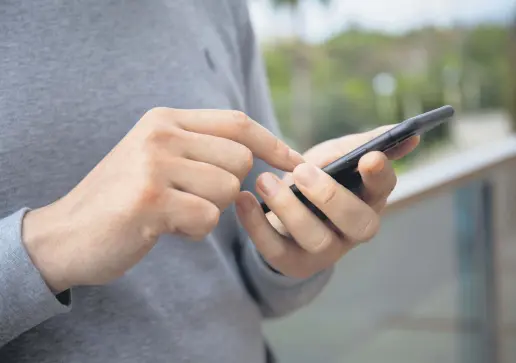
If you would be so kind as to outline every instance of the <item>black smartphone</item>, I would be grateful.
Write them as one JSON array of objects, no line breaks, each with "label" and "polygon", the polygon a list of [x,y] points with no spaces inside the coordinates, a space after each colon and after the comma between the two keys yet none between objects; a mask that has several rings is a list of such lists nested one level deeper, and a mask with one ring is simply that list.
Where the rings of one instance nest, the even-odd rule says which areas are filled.
[{"label": "black smartphone", "polygon": [[[339,183],[357,195],[360,195],[360,191],[362,186],[362,179],[357,169],[360,158],[370,151],[379,151],[384,152],[413,136],[422,134],[449,120],[455,112],[452,106],[447,105],[403,121],[391,129],[326,166],[322,170],[331,176]],[[321,219],[325,220],[327,217],[301,193],[295,184],[290,187],[299,200]],[[271,210],[265,203],[261,203],[262,208],[265,214]]]}]

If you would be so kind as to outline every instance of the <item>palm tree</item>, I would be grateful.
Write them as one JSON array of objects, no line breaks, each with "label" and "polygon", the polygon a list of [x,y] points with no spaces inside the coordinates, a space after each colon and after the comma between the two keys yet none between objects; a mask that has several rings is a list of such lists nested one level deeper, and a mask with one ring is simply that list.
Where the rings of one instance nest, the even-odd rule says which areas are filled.
[{"label": "palm tree", "polygon": [[[293,30],[292,32],[294,37],[292,47],[291,72],[291,110],[290,115],[292,128],[295,133],[294,137],[299,148],[303,150],[311,146],[312,142],[311,103],[311,67],[310,50],[306,44],[303,36],[306,28],[306,19],[301,6],[302,2],[308,0],[271,0],[273,5],[278,7],[288,8],[291,15]],[[332,0],[314,0],[327,6]]]}]

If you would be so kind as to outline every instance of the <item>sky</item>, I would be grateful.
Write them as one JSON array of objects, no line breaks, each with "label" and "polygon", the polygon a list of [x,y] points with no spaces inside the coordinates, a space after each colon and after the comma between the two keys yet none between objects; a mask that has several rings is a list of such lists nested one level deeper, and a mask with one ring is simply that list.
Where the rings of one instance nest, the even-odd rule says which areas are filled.
[{"label": "sky", "polygon": [[[321,41],[349,25],[354,23],[366,28],[381,30],[391,32],[398,32],[431,24],[436,25],[449,26],[456,22],[467,23],[474,23],[484,21],[506,21],[516,14],[516,0],[370,0],[333,0],[329,8],[324,8],[312,0],[305,0],[303,10],[306,21],[306,25],[303,30],[305,38],[310,41]],[[265,41],[278,37],[289,36],[292,30],[289,12],[274,10],[268,0],[250,0],[251,14],[258,36]]]}]

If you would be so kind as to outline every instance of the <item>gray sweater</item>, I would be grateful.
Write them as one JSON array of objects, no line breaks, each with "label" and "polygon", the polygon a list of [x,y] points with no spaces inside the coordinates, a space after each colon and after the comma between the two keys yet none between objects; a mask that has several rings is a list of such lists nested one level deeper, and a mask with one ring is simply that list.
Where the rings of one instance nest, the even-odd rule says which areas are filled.
[{"label": "gray sweater", "polygon": [[[232,362],[263,363],[265,358],[260,324],[264,317],[283,316],[310,302],[323,288],[332,271],[326,271],[302,282],[274,273],[260,258],[238,224],[233,207],[223,213],[218,227],[203,243],[191,243],[172,236],[164,236],[144,260],[118,280],[106,286],[72,288],[71,301],[57,299],[49,290],[24,249],[20,235],[22,219],[27,209],[45,205],[65,194],[86,175],[125,134],[147,109],[154,107],[241,109],[277,133],[263,69],[244,0],[65,0],[42,0],[36,1],[4,0],[0,3],[0,363],[109,362]],[[258,161],[243,188],[253,190],[257,174],[269,168]],[[241,251],[239,270],[234,246]],[[244,276],[250,283],[246,289]]]}]

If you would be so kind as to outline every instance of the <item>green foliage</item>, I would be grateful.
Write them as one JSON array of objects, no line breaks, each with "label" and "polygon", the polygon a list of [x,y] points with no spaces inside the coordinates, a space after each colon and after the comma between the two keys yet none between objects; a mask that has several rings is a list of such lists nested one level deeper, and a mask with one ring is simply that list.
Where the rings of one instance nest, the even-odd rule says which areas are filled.
[{"label": "green foliage", "polygon": [[[507,95],[507,99],[506,103],[509,107],[510,112],[512,116],[513,124],[513,130],[516,130],[516,67],[512,66],[511,68],[509,65],[509,75],[507,81],[510,90]],[[513,24],[509,32],[509,64],[516,65],[516,15],[514,18]]]},{"label": "green foliage", "polygon": [[509,80],[509,62],[507,61],[509,56],[509,35],[507,29],[490,25],[484,25],[472,30],[468,35],[464,47],[464,56],[466,64],[471,70],[476,72],[479,81],[481,92],[480,103],[480,107],[485,108],[498,108],[507,106],[508,99],[507,91],[510,87]]},{"label": "green foliage", "polygon": [[[312,78],[312,101],[313,143],[344,134],[368,129],[383,124],[394,123],[418,113],[450,103],[458,109],[475,110],[485,108],[499,108],[512,106],[515,101],[511,99],[511,88],[516,78],[510,66],[509,49],[514,49],[515,45],[509,42],[509,31],[506,26],[491,24],[468,28],[443,29],[428,27],[400,35],[393,35],[353,28],[339,34],[321,44],[305,45],[309,53]],[[276,44],[264,50],[274,103],[283,129],[287,136],[292,135],[293,126],[289,122],[292,101],[290,97],[291,73],[291,55],[295,51],[296,43],[289,42]],[[396,86],[392,94],[381,95],[376,93],[372,82],[379,73],[388,73],[394,77]],[[443,126],[425,138],[429,145],[447,137],[449,131]],[[297,5],[300,1],[275,1],[279,4]]]}]

